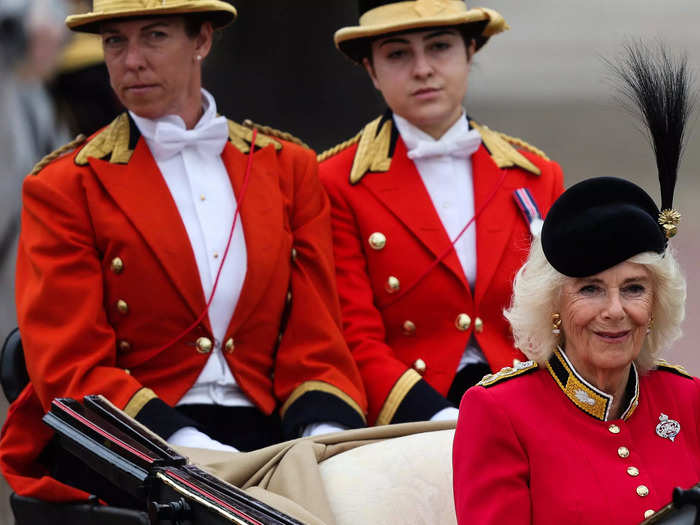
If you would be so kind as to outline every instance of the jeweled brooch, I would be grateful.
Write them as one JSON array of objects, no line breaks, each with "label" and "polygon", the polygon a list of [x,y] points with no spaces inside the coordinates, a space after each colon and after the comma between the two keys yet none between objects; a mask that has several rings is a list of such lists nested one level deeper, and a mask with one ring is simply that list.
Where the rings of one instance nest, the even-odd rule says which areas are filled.
[{"label": "jeweled brooch", "polygon": [[659,437],[663,438],[668,439],[673,442],[680,431],[681,427],[679,422],[675,420],[671,419],[665,414],[661,413],[659,417],[659,422],[656,427],[656,433]]}]

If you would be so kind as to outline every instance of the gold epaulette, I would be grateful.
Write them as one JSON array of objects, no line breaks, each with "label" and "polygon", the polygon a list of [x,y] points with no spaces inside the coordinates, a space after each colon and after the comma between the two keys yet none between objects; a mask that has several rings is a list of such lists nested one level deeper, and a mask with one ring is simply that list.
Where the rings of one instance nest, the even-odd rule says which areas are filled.
[{"label": "gold epaulette", "polygon": [[391,159],[389,152],[391,144],[392,126],[392,120],[379,117],[364,127],[359,137],[358,144],[350,174],[350,184],[357,184],[367,172],[385,172],[389,170],[391,165]]},{"label": "gold epaulette", "polygon": [[499,168],[508,168],[516,166],[536,175],[541,175],[540,169],[518,151],[514,146],[532,152],[545,159],[549,160],[543,152],[521,140],[490,129],[486,126],[480,125],[474,121],[470,121],[471,126],[480,132],[484,144],[489,151],[493,160]]},{"label": "gold epaulette", "polygon": [[318,155],[317,156],[317,161],[320,163],[333,156],[343,150],[353,145],[359,141],[361,137],[363,132],[362,131],[353,137],[332,147]]},{"label": "gold epaulette", "polygon": [[486,388],[521,375],[523,375],[534,371],[538,368],[538,364],[533,361],[519,362],[513,367],[505,367],[495,374],[488,374],[482,378],[478,385]]},{"label": "gold epaulette", "polygon": [[657,369],[663,370],[692,379],[694,377],[689,373],[687,372],[684,366],[680,365],[672,364],[667,361],[663,359],[659,359],[654,363]]},{"label": "gold epaulette", "polygon": [[297,137],[290,133],[267,126],[255,123],[249,119],[245,119],[243,125],[251,129],[256,129],[260,132],[268,136],[279,138],[286,141],[291,142],[306,148],[310,150],[310,146]]},{"label": "gold epaulette", "polygon": [[[239,124],[231,120],[228,120],[229,132],[229,139],[233,146],[235,146],[240,151],[245,154],[249,152],[253,136],[253,131],[251,127]],[[281,150],[283,145],[263,132],[257,135],[255,145],[259,148],[263,148],[269,145],[273,145],[276,150]]]},{"label": "gold epaulette", "polygon": [[128,113],[122,113],[111,123],[91,138],[77,155],[75,161],[79,165],[87,165],[89,158],[103,159],[110,155],[110,163],[123,164],[128,163],[133,153],[129,147],[130,141],[130,127]]},{"label": "gold epaulette", "polygon": [[86,136],[80,133],[74,140],[59,148],[58,149],[42,158],[33,168],[30,175],[36,175],[50,163],[67,153],[74,150],[85,142]]},{"label": "gold epaulette", "polygon": [[498,133],[508,142],[520,149],[523,149],[543,158],[548,161],[552,160],[542,151],[542,150],[534,146],[519,138],[510,136],[500,132]]}]

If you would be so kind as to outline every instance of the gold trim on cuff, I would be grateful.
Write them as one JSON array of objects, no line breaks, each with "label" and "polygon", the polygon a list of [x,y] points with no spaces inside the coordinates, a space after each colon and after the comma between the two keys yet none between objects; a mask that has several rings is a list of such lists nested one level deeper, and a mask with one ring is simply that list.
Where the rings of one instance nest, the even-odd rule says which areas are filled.
[{"label": "gold trim on cuff", "polygon": [[390,424],[398,408],[410,390],[423,378],[414,369],[408,369],[396,382],[386,399],[381,409],[376,421],[375,425],[383,425]]},{"label": "gold trim on cuff", "polygon": [[305,382],[300,385],[292,392],[283,405],[280,410],[280,417],[284,418],[286,412],[291,405],[303,395],[308,392],[319,391],[333,395],[339,398],[355,410],[362,418],[365,423],[366,421],[365,415],[358,403],[347,394],[337,387],[328,383],[314,380]]},{"label": "gold trim on cuff", "polygon": [[131,398],[123,410],[126,414],[133,418],[137,415],[150,400],[158,397],[155,392],[148,388],[141,388]]}]

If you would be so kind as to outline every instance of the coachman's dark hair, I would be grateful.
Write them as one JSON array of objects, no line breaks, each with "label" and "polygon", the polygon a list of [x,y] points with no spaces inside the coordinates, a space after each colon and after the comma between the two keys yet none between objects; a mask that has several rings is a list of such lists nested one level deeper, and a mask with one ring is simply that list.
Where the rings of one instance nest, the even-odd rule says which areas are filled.
[{"label": "coachman's dark hair", "polygon": [[692,89],[693,77],[688,68],[686,54],[674,58],[661,42],[653,48],[641,42],[631,42],[625,45],[623,57],[616,63],[607,62],[622,82],[619,88],[625,106],[640,116],[644,124],[655,155],[661,191],[661,210],[671,209],[679,164],[687,139],[686,133],[688,120],[696,102],[696,94]]}]

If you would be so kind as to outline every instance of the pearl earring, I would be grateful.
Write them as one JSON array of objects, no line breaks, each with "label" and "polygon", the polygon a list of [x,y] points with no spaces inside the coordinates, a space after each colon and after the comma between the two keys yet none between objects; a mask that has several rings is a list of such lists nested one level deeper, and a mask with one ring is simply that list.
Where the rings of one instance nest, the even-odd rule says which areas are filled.
[{"label": "pearl earring", "polygon": [[196,58],[197,61],[201,61],[202,60],[202,56],[201,55],[197,55]]}]

